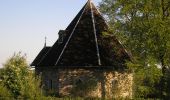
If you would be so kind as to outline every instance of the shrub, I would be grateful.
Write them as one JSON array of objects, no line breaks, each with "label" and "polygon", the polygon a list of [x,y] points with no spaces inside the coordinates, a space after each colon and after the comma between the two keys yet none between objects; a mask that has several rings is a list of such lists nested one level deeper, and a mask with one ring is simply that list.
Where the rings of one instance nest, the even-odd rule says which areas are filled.
[{"label": "shrub", "polygon": [[10,91],[1,83],[0,84],[0,100],[11,100],[13,97]]}]

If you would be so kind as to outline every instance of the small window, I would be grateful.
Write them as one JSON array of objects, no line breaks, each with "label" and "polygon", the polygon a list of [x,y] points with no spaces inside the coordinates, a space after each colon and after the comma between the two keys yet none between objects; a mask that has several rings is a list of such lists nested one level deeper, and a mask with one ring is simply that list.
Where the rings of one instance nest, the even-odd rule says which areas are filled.
[{"label": "small window", "polygon": [[114,79],[112,81],[112,86],[115,87],[118,85],[118,81]]},{"label": "small window", "polygon": [[60,30],[58,34],[59,35],[58,42],[59,44],[63,43],[65,32],[64,30]]}]

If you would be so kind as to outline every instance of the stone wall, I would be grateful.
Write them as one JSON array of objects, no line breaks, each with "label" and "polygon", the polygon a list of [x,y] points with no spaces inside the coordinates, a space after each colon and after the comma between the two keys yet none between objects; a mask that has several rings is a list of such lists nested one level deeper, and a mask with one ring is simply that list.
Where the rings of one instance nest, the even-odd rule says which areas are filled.
[{"label": "stone wall", "polygon": [[36,74],[41,76],[42,82],[42,86],[44,90],[45,93],[48,94],[57,94],[58,96],[59,87],[58,89],[59,83],[59,78],[58,69],[52,68],[47,68],[41,67],[43,68],[38,67],[40,68],[35,68],[35,70]]},{"label": "stone wall", "polygon": [[99,85],[97,84],[100,83],[100,78],[96,75],[100,74],[98,70],[91,70],[77,69],[75,70],[71,69],[67,70],[63,69],[65,70],[59,70],[60,77],[59,80],[60,84],[59,88],[60,92],[60,95],[67,96],[65,95],[75,96],[90,97],[88,96],[93,97],[101,97],[101,91],[97,88],[95,88]]},{"label": "stone wall", "polygon": [[[112,98],[132,98],[132,89],[133,77],[132,73],[129,73],[124,71],[120,72],[108,70],[100,69],[87,69],[50,69],[52,70],[42,68],[40,69],[39,70],[39,74],[41,71],[42,75],[43,82],[45,85],[45,89],[48,90],[52,87],[55,92],[56,93],[57,93],[61,96],[80,96],[85,97]],[[52,80],[52,86],[49,86],[47,85],[49,80]]]},{"label": "stone wall", "polygon": [[133,74],[131,73],[123,72],[119,72],[113,71],[115,72],[108,71],[106,72],[104,72],[105,78],[105,82],[106,94],[106,98],[132,98],[132,92],[133,78]]}]

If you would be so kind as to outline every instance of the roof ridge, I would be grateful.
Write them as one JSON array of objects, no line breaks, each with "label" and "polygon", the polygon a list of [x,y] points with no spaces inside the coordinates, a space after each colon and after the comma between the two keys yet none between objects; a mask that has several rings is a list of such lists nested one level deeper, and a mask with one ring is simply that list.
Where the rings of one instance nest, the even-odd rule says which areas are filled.
[{"label": "roof ridge", "polygon": [[[32,63],[29,65],[34,66],[35,66],[39,64],[39,63],[48,52],[50,48],[51,50],[51,47],[47,46],[49,47],[44,47],[39,53]],[[39,62],[38,59],[39,57],[40,58]],[[35,65],[35,64],[37,61],[38,63]],[[43,54],[42,55],[42,53],[43,53]],[[42,58],[41,59],[41,57],[42,57]],[[37,57],[38,57],[38,58],[37,58]]]},{"label": "roof ridge", "polygon": [[94,36],[95,36],[96,48],[98,61],[98,64],[101,65],[101,61],[100,56],[98,43],[96,31],[96,28],[94,18],[94,14],[92,6],[92,4],[91,0],[89,0],[90,4],[91,14],[93,26]]},{"label": "roof ridge", "polygon": [[92,2],[92,4],[96,10],[102,18],[107,26],[108,28],[109,26],[105,19],[102,15],[100,11],[98,11],[100,10],[96,8]]},{"label": "roof ridge", "polygon": [[85,10],[86,10],[87,5],[88,7],[88,2],[90,1],[88,1],[85,6],[82,13],[81,14],[79,18],[72,31],[67,41],[64,46],[64,47],[59,56],[55,64],[56,65],[57,65],[60,59],[63,54],[64,50],[65,52],[66,47],[68,44],[68,43],[70,40],[79,22],[82,17],[82,15],[83,15]]}]

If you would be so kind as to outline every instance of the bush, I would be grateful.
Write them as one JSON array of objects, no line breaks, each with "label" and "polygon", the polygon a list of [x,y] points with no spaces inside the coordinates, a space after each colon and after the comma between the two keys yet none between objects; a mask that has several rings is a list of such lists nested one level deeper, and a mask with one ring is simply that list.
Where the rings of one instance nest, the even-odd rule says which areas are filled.
[{"label": "bush", "polygon": [[21,56],[21,53],[19,53],[13,56],[4,64],[4,68],[2,76],[2,82],[4,85],[12,94],[17,100],[17,98],[26,99],[31,99],[43,97],[40,86],[40,79],[39,77],[35,78],[35,76],[33,72],[30,68],[27,63],[26,58],[25,56]]},{"label": "bush", "polygon": [[10,91],[1,83],[0,84],[0,100],[11,100],[13,97]]}]

